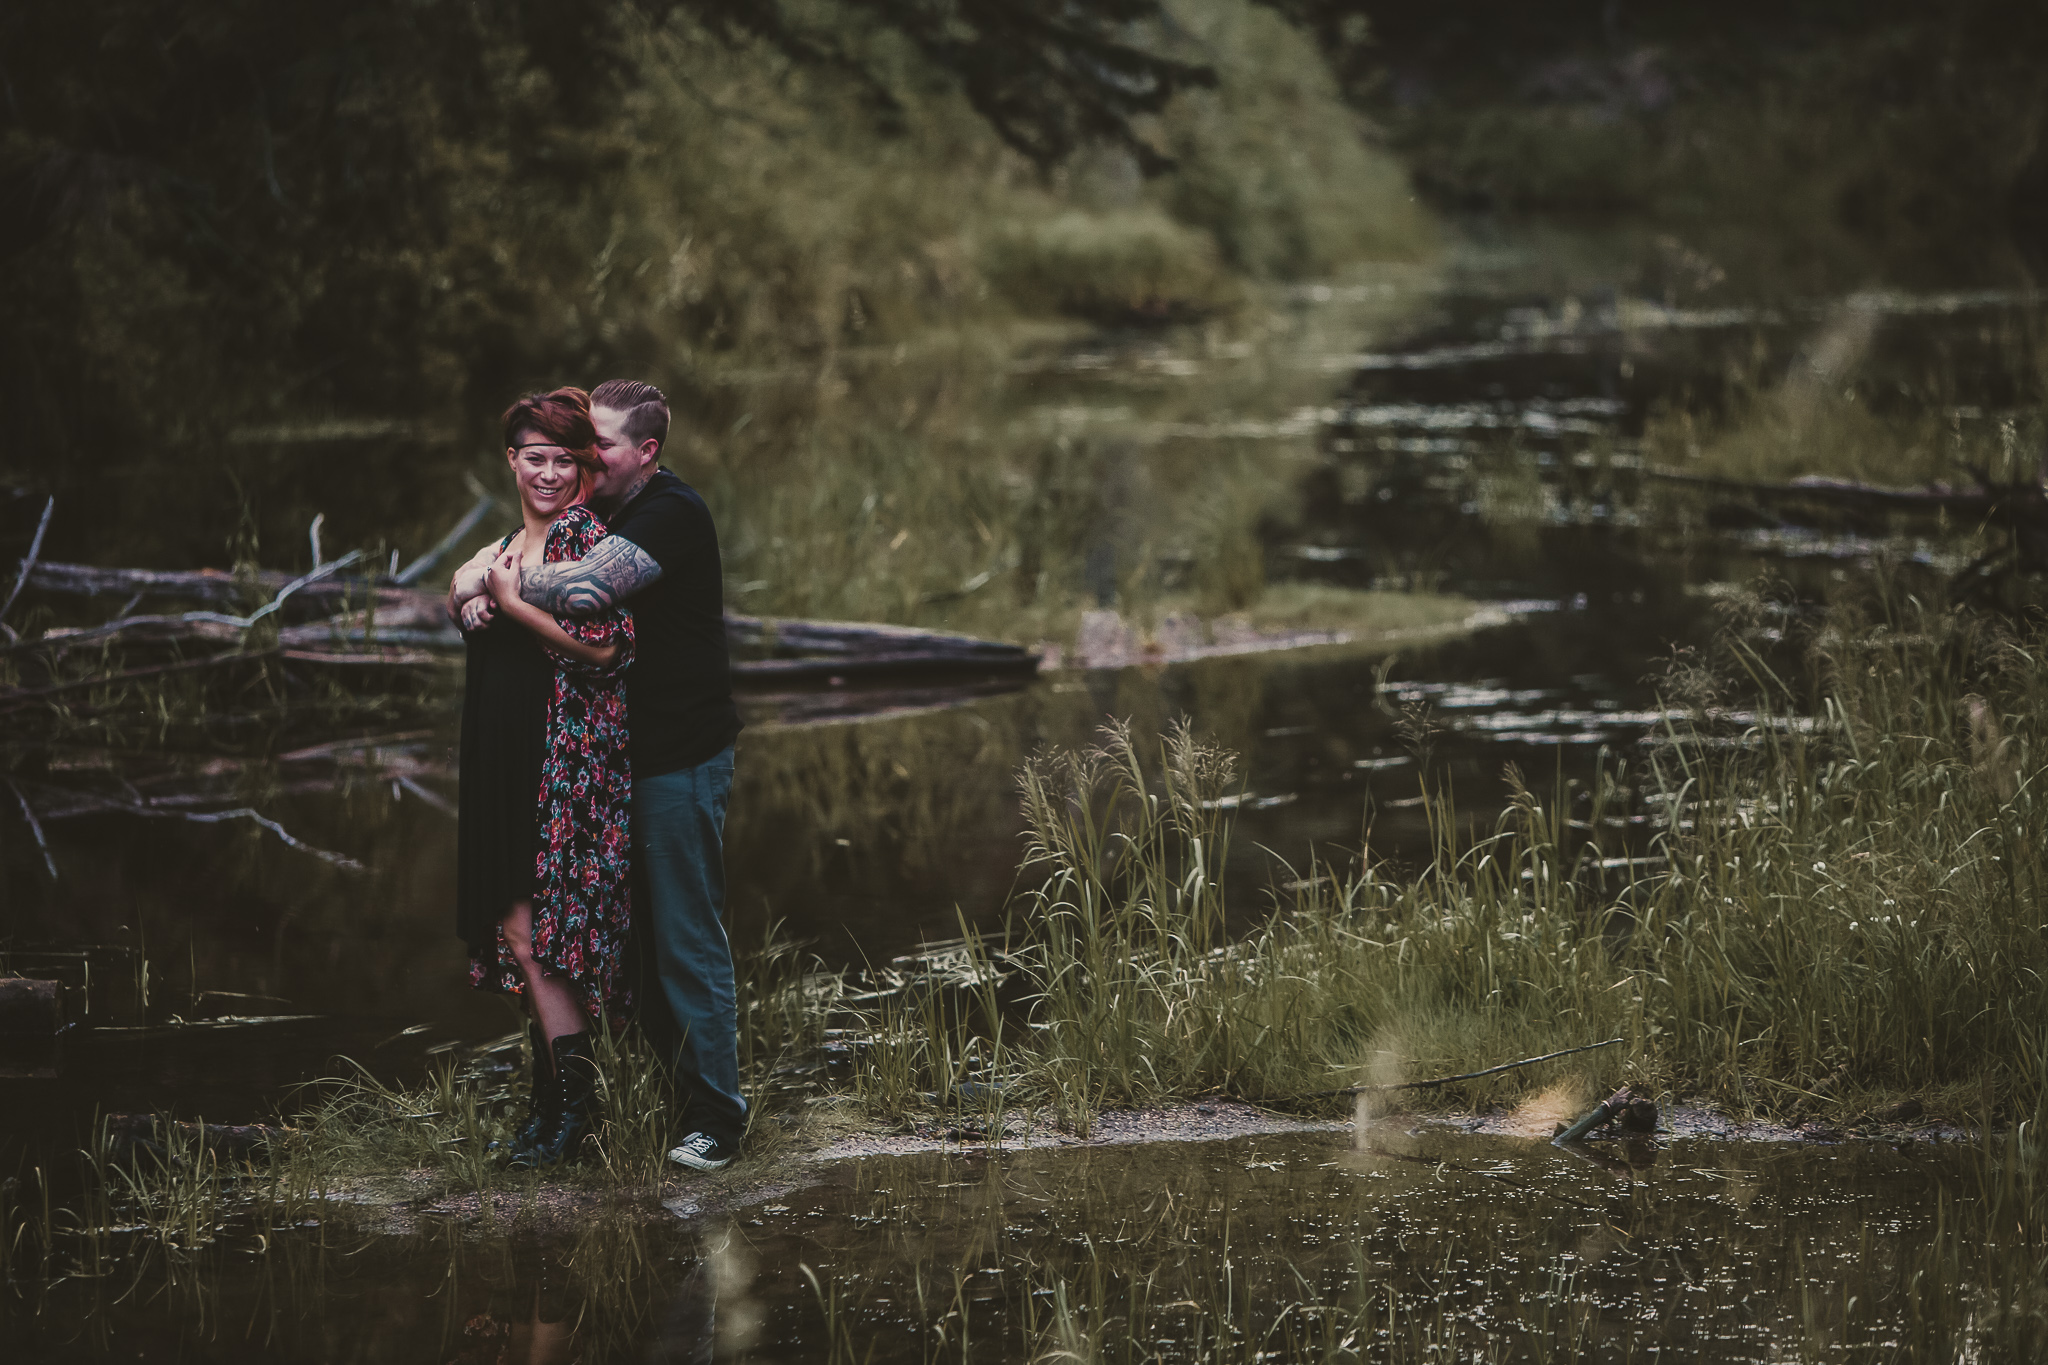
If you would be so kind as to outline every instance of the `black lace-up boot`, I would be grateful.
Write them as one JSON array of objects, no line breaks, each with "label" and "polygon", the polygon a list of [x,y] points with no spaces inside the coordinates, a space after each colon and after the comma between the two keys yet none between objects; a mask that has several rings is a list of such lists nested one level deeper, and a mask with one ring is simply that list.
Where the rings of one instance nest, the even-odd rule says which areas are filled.
[{"label": "black lace-up boot", "polygon": [[596,1124],[600,1076],[590,1035],[584,1032],[556,1037],[551,1044],[559,1106],[553,1124],[543,1130],[533,1145],[516,1153],[512,1165],[528,1169],[552,1166],[576,1156]]},{"label": "black lace-up boot", "polygon": [[490,1144],[489,1151],[502,1156],[514,1156],[531,1148],[557,1124],[560,1105],[559,1087],[547,1040],[538,1021],[529,1021],[527,1032],[531,1060],[529,1070],[529,1092],[526,1114],[511,1138]]}]

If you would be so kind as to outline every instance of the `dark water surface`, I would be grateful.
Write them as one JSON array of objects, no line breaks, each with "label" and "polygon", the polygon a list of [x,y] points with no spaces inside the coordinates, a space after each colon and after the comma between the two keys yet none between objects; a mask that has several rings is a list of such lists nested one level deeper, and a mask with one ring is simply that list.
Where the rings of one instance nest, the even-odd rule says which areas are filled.
[{"label": "dark water surface", "polygon": [[1701,1140],[1602,1146],[1602,1166],[1538,1142],[1399,1128],[1358,1144],[1347,1132],[977,1155],[869,1159],[828,1168],[823,1183],[708,1222],[593,1215],[557,1237],[520,1236],[428,1218],[404,1237],[352,1231],[349,1211],[332,1208],[261,1247],[234,1235],[180,1263],[123,1264],[108,1278],[56,1284],[9,1307],[9,1342],[35,1359],[392,1361],[1027,1360],[1061,1348],[1104,1358],[1308,1359],[1345,1340],[1344,1358],[1761,1361],[1857,1356],[1901,1345],[1943,1311],[1913,1306],[1907,1288],[1937,1225],[1937,1207],[1971,1198],[1964,1156],[1948,1147],[1730,1145]]}]

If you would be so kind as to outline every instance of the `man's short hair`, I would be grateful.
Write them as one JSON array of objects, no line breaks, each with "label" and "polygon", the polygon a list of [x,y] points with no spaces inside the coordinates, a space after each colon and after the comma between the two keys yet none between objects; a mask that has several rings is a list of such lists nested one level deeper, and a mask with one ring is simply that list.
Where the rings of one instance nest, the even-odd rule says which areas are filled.
[{"label": "man's short hair", "polygon": [[602,383],[590,392],[590,406],[607,408],[624,414],[623,430],[636,446],[650,438],[657,441],[657,455],[665,442],[670,423],[670,410],[664,395],[653,385],[640,381],[614,379]]}]

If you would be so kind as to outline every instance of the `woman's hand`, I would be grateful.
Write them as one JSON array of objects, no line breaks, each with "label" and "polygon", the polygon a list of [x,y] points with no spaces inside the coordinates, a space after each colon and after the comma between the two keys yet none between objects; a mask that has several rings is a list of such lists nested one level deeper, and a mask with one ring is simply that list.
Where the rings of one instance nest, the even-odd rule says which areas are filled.
[{"label": "woman's hand", "polygon": [[500,607],[513,610],[521,603],[520,590],[522,570],[520,548],[516,541],[498,556],[486,571],[485,581],[488,591]]},{"label": "woman's hand", "polygon": [[601,668],[609,668],[621,653],[618,645],[593,646],[569,634],[556,619],[542,608],[526,602],[520,596],[522,568],[519,544],[516,540],[489,564],[485,576],[489,597],[480,598],[469,606],[495,602],[497,611],[536,635],[547,649]]},{"label": "woman's hand", "polygon": [[465,632],[478,629],[490,619],[495,606],[488,594],[486,575],[498,552],[495,545],[486,545],[456,569],[452,577],[446,606],[448,614]]}]

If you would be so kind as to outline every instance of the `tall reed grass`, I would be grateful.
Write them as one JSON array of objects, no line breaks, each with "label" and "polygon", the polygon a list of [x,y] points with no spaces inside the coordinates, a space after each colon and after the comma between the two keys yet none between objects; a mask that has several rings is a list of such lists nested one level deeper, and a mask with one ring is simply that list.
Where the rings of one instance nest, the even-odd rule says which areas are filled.
[{"label": "tall reed grass", "polygon": [[[1510,803],[1490,833],[1467,830],[1449,793],[1423,786],[1437,841],[1431,866],[1405,879],[1364,855],[1280,872],[1269,911],[1244,935],[1223,899],[1222,863],[1230,856],[1231,757],[1178,728],[1149,756],[1127,727],[1112,727],[1094,749],[1043,754],[1022,769],[1031,888],[1000,939],[966,938],[979,977],[1004,978],[1022,1013],[983,1065],[1009,1078],[1011,1102],[1037,1097],[1081,1125],[1097,1107],[1213,1092],[1262,1099],[1480,1065],[1619,1035],[1627,1048],[1592,1064],[1601,1071],[1751,1111],[1790,1113],[1804,1105],[1847,1115],[1907,1093],[1951,1118],[2008,1118],[2038,1105],[2048,1041],[2048,940],[2044,940],[2038,721],[2048,703],[2048,638],[1905,598],[1832,611],[1808,642],[1809,679],[1786,683],[1752,639],[1732,631],[1726,658],[1747,673],[1751,724],[1732,734],[1711,709],[1666,724],[1645,758],[1607,763],[1598,782],[1539,792],[1510,770]],[[948,1092],[973,1012],[932,999],[892,1005],[871,1055],[896,1069],[878,1096]],[[1604,864],[1601,836],[1634,816],[1656,829],[1651,855],[1618,881]],[[1481,1103],[1544,1078],[1503,1077],[1464,1097]]]}]

